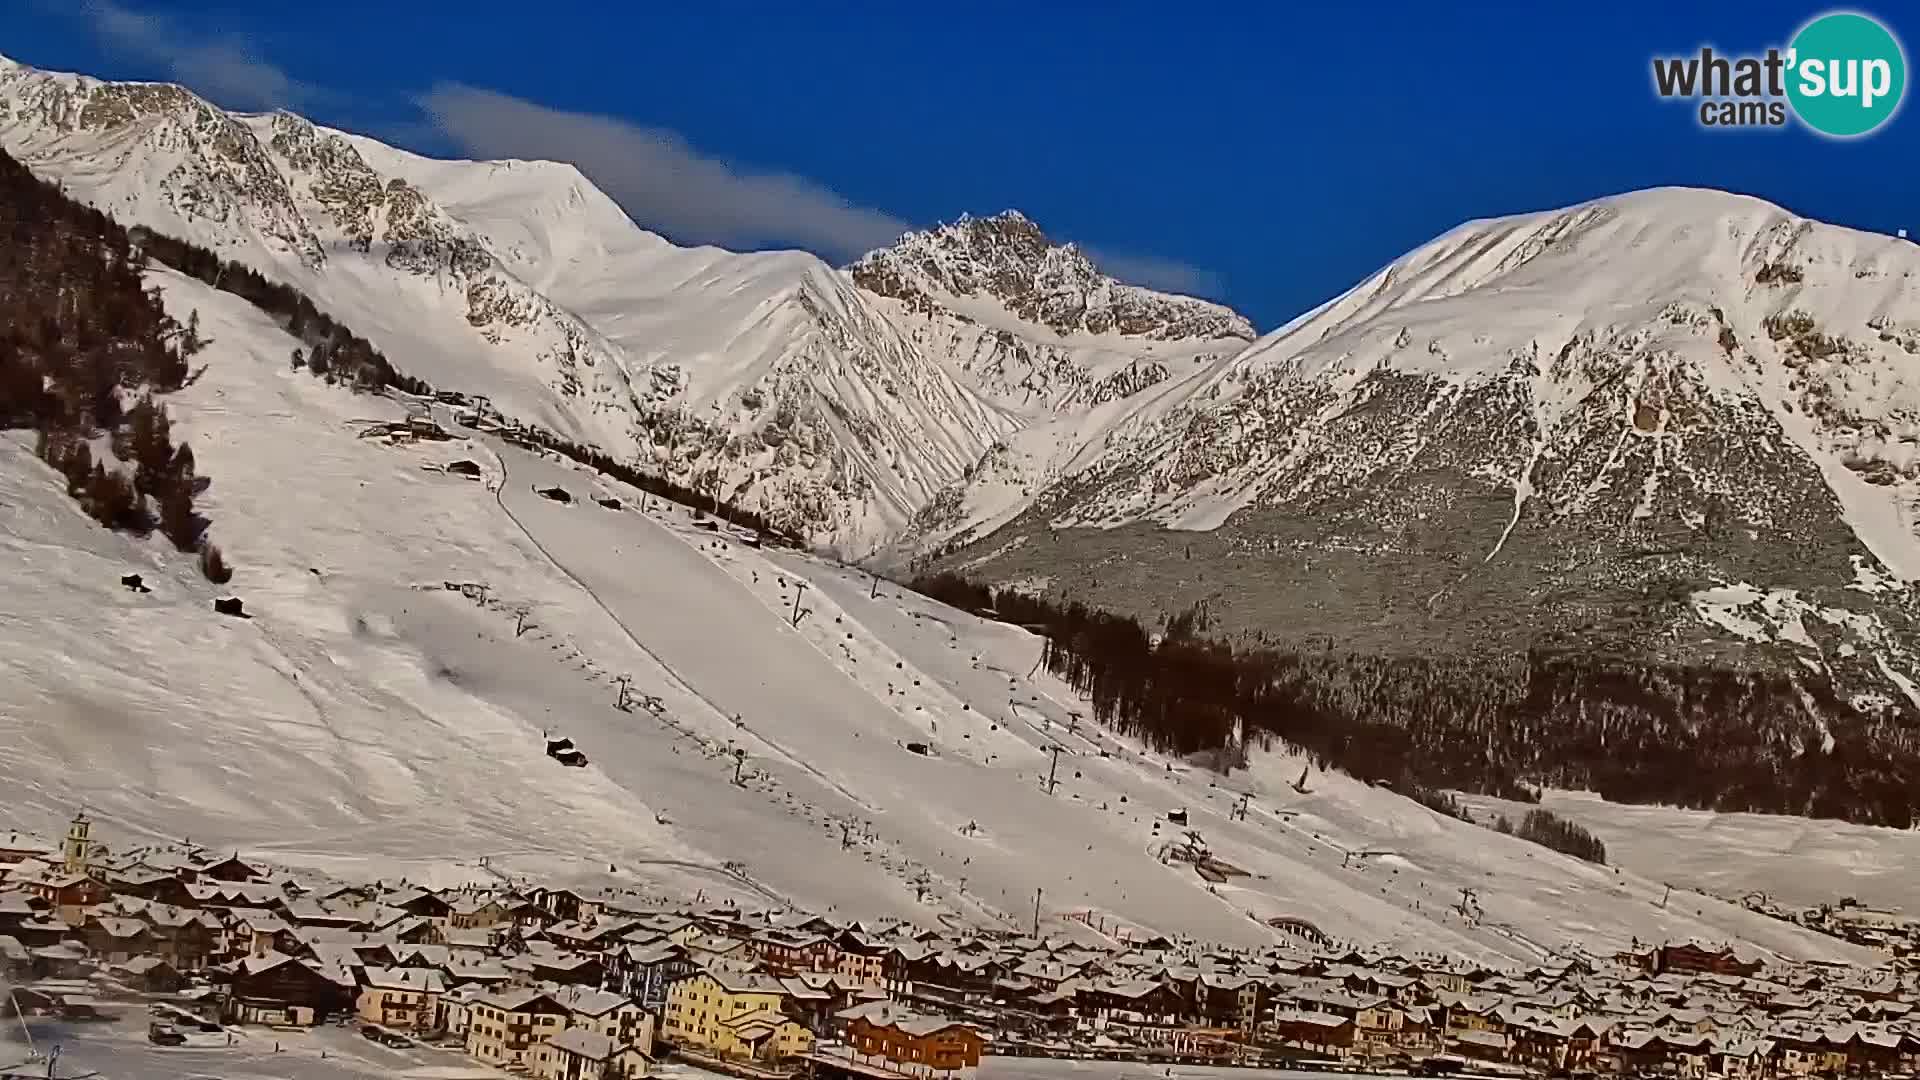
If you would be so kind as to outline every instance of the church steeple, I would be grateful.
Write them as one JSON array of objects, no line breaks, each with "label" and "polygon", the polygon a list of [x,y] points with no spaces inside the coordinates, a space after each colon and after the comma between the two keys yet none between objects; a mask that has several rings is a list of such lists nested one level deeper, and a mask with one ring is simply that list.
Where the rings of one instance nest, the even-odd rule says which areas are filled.
[{"label": "church steeple", "polygon": [[63,845],[64,871],[68,874],[85,874],[92,850],[90,835],[91,822],[83,809],[72,819]]}]

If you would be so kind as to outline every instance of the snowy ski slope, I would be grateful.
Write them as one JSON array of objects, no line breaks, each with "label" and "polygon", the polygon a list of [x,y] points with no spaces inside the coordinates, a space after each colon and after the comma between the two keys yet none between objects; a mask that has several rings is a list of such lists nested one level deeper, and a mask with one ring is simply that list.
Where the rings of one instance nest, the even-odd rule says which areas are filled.
[{"label": "snowy ski slope", "polygon": [[[454,883],[504,872],[883,916],[1027,924],[1036,898],[1050,928],[1088,913],[1095,923],[1250,944],[1273,939],[1264,918],[1305,917],[1336,939],[1498,959],[1690,936],[1736,940],[1794,957],[1861,958],[1860,951],[1703,897],[1657,909],[1661,885],[1435,815],[1389,791],[1318,773],[1295,792],[1300,763],[1284,752],[1255,752],[1252,767],[1228,778],[1143,753],[1071,717],[1084,703],[1036,668],[1040,641],[1021,629],[975,619],[809,556],[754,549],[616,483],[490,439],[396,446],[355,437],[355,421],[401,415],[396,403],[347,393],[287,367],[290,340],[243,301],[156,271],[172,310],[200,312],[207,374],[168,402],[211,484],[202,505],[238,572],[229,587],[209,586],[182,555],[94,527],[18,437],[0,441],[0,773],[15,826],[50,830],[83,802],[111,835],[170,836],[264,853],[285,863]],[[1183,808],[1216,856],[1250,872],[1211,887],[1189,866],[1155,857],[1182,832],[1164,817]],[[571,736],[593,765],[566,770],[543,757],[542,731]],[[215,616],[209,601],[227,593],[245,598],[250,621]],[[435,469],[458,458],[480,463],[480,484]],[[154,591],[135,595],[117,583],[128,570],[144,573]],[[1450,909],[1469,887],[1478,894],[1473,918]],[[642,705],[614,708],[623,674]],[[565,506],[534,492],[557,483],[574,496]],[[1252,796],[1246,821],[1229,820],[1243,792]],[[1042,789],[1058,745],[1057,789]]]}]

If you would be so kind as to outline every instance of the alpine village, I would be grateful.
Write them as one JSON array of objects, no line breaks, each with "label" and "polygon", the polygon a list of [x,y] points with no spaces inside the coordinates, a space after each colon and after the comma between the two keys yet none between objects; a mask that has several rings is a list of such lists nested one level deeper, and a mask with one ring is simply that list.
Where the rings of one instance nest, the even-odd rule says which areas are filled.
[{"label": "alpine village", "polygon": [[475,1064],[549,1080],[632,1080],[667,1059],[746,1080],[972,1077],[986,1055],[1438,1075],[1730,1077],[1903,1075],[1920,1066],[1920,984],[1904,941],[1883,941],[1888,962],[1872,970],[1766,961],[1706,942],[1673,942],[1513,970],[1343,946],[1303,922],[1283,928],[1289,943],[1256,951],[1183,940],[1113,938],[1068,921],[1059,934],[862,924],[798,912],[644,902],[636,895],[539,886],[501,876],[497,886],[432,891],[398,882],[350,885],[188,845],[109,848],[82,812],[60,846],[14,832],[0,848],[0,982],[17,1017],[52,1016],[79,1026],[147,1012],[147,1039],[161,1045],[233,1045],[236,1032],[346,1025],[373,1042],[463,1054]]}]

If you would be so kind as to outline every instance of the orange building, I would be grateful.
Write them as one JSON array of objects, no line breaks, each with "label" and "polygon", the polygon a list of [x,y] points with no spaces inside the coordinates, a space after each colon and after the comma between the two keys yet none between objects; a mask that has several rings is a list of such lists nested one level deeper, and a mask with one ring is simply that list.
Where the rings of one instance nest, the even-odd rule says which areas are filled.
[{"label": "orange building", "polygon": [[986,1039],[977,1031],[962,1023],[938,1018],[920,1017],[892,1019],[877,1022],[864,1016],[856,1016],[847,1026],[847,1040],[856,1053],[869,1057],[882,1057],[890,1062],[913,1069],[948,1071],[979,1066]]}]

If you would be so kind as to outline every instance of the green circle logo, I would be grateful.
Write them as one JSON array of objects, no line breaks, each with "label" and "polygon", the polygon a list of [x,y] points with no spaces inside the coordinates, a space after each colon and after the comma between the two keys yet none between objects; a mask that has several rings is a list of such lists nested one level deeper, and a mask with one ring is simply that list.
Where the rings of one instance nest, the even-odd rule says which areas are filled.
[{"label": "green circle logo", "polygon": [[1819,16],[1800,30],[1790,45],[1787,95],[1796,114],[1809,127],[1822,134],[1842,138],[1864,135],[1878,128],[1895,114],[1904,95],[1906,59],[1898,41],[1886,27],[1873,18],[1848,11]]}]

